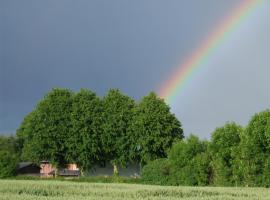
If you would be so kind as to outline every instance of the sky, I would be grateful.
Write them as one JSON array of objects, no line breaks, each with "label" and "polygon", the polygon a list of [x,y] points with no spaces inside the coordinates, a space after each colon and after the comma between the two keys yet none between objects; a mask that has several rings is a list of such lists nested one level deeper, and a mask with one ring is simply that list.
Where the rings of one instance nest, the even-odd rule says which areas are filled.
[{"label": "sky", "polygon": [[[54,87],[69,88],[77,92],[81,87],[91,89],[101,96],[105,95],[109,88],[118,88],[126,94],[137,100],[146,95],[151,91],[158,91],[170,78],[171,73],[188,57],[217,26],[242,0],[171,0],[167,1],[161,0],[89,0],[45,0],[0,0],[0,134],[14,134],[27,113],[31,112],[39,100]],[[178,94],[176,100],[170,104],[171,110],[182,123],[185,135],[194,134],[202,138],[209,138],[215,128],[223,125],[230,120],[245,126],[254,113],[270,108],[270,11],[270,2],[266,0],[263,4],[238,26],[210,57],[208,63],[199,69]]]}]

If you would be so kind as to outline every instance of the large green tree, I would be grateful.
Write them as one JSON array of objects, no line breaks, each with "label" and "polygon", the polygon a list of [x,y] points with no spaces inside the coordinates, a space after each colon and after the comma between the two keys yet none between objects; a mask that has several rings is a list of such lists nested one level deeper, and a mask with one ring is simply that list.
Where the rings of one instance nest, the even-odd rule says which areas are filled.
[{"label": "large green tree", "polygon": [[72,97],[73,93],[69,90],[65,89],[61,89],[55,88],[45,96],[44,99],[39,102],[34,111],[31,112],[24,121],[19,129],[17,134],[24,141],[23,148],[23,153],[27,159],[38,163],[43,160],[47,160],[56,166],[60,166],[66,164],[67,141],[65,140],[69,137],[72,125],[71,121]]},{"label": "large green tree", "polygon": [[242,156],[244,168],[244,176],[245,184],[249,186],[257,186],[264,185],[265,179],[269,171],[269,166],[270,144],[270,110],[266,110],[254,115],[250,121],[246,129],[241,146],[242,146]]},{"label": "large green tree", "polygon": [[167,152],[171,147],[174,142],[180,140],[184,137],[182,128],[181,124],[175,116],[175,115],[171,113],[168,105],[153,92],[143,98],[135,109],[135,112],[130,132],[133,136],[132,149],[134,152],[132,155],[143,164],[149,161],[154,160],[159,158],[163,158],[167,156]]},{"label": "large green tree", "polygon": [[102,111],[101,100],[97,97],[95,93],[85,89],[83,89],[77,93],[73,96],[72,105],[71,119],[72,123],[71,133],[67,141],[67,146],[69,151],[67,153],[67,158],[70,162],[78,164],[82,172],[90,169],[94,164],[99,162],[102,158],[102,151],[101,136],[102,138],[101,123],[102,117],[101,115]]},{"label": "large green tree", "polygon": [[241,139],[241,135],[243,131],[242,127],[233,122],[226,124],[222,127],[216,129],[211,136],[211,140],[210,147],[212,159],[213,175],[213,183],[217,185],[233,185],[237,179],[237,174],[234,174],[234,168],[234,164],[238,165],[240,163],[235,163],[238,149]]},{"label": "large green tree", "polygon": [[133,116],[133,110],[135,106],[134,100],[129,97],[122,94],[119,90],[115,89],[111,89],[103,99],[103,113],[102,117],[103,121],[102,129],[103,131],[102,138],[102,142],[103,150],[105,154],[106,158],[105,159],[111,162],[114,166],[114,174],[118,174],[118,165],[125,166],[131,161],[130,150],[132,139],[131,140],[132,135],[129,134],[128,130],[132,120]]}]

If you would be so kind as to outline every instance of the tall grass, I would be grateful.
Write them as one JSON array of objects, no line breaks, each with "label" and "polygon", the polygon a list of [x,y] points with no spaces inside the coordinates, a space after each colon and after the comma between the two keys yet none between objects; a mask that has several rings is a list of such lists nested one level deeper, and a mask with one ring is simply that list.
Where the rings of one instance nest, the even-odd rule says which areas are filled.
[{"label": "tall grass", "polygon": [[161,186],[142,185],[132,184],[98,183],[90,183],[63,181],[53,181],[45,180],[41,181],[33,180],[0,180],[0,200],[68,200],[80,200],[84,199],[99,200],[103,199],[106,200],[138,200],[142,199],[155,200],[168,200],[170,199],[199,200],[197,199],[212,200],[216,199],[221,200],[252,200],[257,199],[266,200],[270,200],[270,190],[265,188],[233,188],[211,187],[183,187]]}]

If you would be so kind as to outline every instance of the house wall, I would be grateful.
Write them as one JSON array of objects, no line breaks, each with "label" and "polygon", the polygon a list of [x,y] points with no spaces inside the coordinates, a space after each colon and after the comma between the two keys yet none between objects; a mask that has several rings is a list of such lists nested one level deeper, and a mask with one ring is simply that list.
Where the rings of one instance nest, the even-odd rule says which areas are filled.
[{"label": "house wall", "polygon": [[79,170],[79,169],[76,164],[67,164],[66,169],[71,170]]},{"label": "house wall", "polygon": [[46,176],[44,177],[53,176],[48,174],[56,169],[51,165],[53,164],[47,163],[43,163],[45,164],[41,164],[40,167],[41,168],[40,171],[41,176]]},{"label": "house wall", "polygon": [[[85,171],[85,176],[112,176],[113,174],[113,168],[112,164],[108,163],[106,163],[105,167],[103,167],[96,165],[90,170],[86,172]],[[140,165],[138,164],[131,164],[126,167],[127,168],[122,167],[118,167],[119,173],[120,176],[127,177],[138,177],[140,174]],[[48,174],[51,172],[55,170],[55,169],[51,164],[47,163],[44,163],[40,165],[41,168],[40,172],[42,177],[51,177],[52,175]],[[76,164],[67,164],[66,168],[64,169],[69,170],[79,170],[79,169]]]}]

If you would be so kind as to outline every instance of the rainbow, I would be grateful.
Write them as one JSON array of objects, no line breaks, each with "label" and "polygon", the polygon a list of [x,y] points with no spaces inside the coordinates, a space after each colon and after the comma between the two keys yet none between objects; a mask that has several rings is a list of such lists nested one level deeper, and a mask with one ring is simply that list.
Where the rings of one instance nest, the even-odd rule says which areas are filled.
[{"label": "rainbow", "polygon": [[171,103],[175,99],[178,94],[184,87],[195,72],[202,66],[206,63],[209,58],[219,46],[220,44],[224,42],[227,37],[229,37],[230,33],[234,31],[239,25],[243,21],[265,0],[242,0],[242,2],[224,19],[222,21],[217,27],[203,42],[191,55],[191,56],[174,71],[167,82],[162,86],[158,93],[161,98],[164,98],[167,103]]}]

